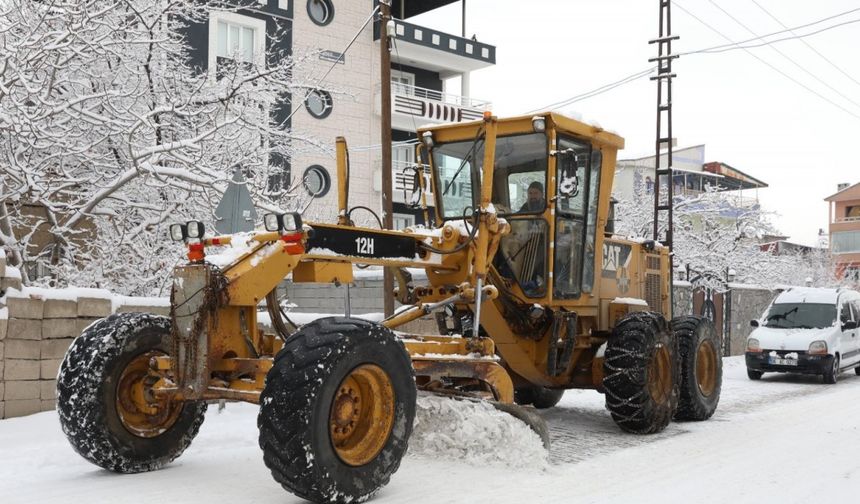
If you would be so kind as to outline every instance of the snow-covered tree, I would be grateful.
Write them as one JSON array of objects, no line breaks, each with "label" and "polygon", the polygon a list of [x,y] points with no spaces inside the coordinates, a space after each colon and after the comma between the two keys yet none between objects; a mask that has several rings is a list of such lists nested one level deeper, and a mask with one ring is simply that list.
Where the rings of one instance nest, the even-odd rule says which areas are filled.
[{"label": "snow-covered tree", "polygon": [[[827,251],[797,252],[777,255],[761,246],[762,236],[779,234],[769,219],[773,216],[762,209],[757,202],[741,201],[734,195],[721,192],[714,186],[699,194],[676,196],[674,202],[673,264],[681,271],[688,269],[708,275],[699,275],[711,288],[724,289],[729,271],[733,272],[734,281],[772,287],[779,285],[803,285],[810,277],[815,286],[833,285],[829,267],[829,255]],[[635,187],[633,199],[618,201],[616,208],[616,233],[622,236],[649,237],[653,235],[653,196],[643,187]],[[658,232],[661,237],[665,236],[665,221]]]},{"label": "snow-covered tree", "polygon": [[278,54],[272,42],[285,34],[270,32],[265,56],[246,62],[238,52],[204,73],[188,57],[192,41],[186,40],[184,26],[205,21],[213,3],[187,0],[0,0],[0,187],[0,243],[14,265],[37,264],[51,272],[51,283],[109,287],[130,294],[156,294],[164,277],[164,269],[178,261],[181,250],[165,241],[167,223],[192,218],[212,222],[212,213],[235,167],[243,169],[256,204],[268,208],[289,208],[295,201],[281,174],[295,149],[321,148],[314,139],[297,137],[274,119],[274,110],[286,110],[288,93],[301,96],[316,83],[296,81],[296,70],[311,56]]}]

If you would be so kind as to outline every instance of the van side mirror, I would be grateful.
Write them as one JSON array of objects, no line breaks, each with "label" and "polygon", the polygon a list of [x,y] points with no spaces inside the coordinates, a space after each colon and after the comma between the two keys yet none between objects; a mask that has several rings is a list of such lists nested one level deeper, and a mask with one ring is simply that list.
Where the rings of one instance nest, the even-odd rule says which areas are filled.
[{"label": "van side mirror", "polygon": [[842,323],[842,329],[843,331],[856,329],[858,326],[858,322],[849,320]]},{"label": "van side mirror", "polygon": [[750,322],[750,326],[756,328],[760,326],[759,321],[757,320],[751,320]]}]

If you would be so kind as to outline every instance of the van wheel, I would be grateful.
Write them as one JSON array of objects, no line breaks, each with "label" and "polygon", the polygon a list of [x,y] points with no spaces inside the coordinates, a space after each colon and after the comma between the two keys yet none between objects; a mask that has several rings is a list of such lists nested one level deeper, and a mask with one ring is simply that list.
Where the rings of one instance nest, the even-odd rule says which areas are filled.
[{"label": "van wheel", "polygon": [[840,371],[840,359],[838,355],[834,355],[829,370],[824,373],[823,377],[824,383],[829,384],[833,384],[837,383],[838,376]]},{"label": "van wheel", "polygon": [[749,379],[755,381],[757,381],[761,379],[764,373],[762,371],[752,370],[754,369],[747,368],[747,374]]},{"label": "van wheel", "polygon": [[855,374],[859,376],[860,376],[860,365],[858,365],[858,366],[854,368]]}]

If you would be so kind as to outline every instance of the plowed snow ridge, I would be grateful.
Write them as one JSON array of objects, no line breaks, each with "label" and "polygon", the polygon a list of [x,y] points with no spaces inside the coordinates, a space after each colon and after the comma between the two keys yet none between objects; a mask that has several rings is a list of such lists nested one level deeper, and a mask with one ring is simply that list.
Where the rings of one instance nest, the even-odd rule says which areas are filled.
[{"label": "plowed snow ridge", "polygon": [[542,445],[540,437],[523,422],[508,414],[497,410],[489,404],[431,396],[420,396],[417,402],[415,427],[409,443],[409,455],[414,457],[458,460],[477,466],[491,465],[512,468],[548,468],[548,454]]}]

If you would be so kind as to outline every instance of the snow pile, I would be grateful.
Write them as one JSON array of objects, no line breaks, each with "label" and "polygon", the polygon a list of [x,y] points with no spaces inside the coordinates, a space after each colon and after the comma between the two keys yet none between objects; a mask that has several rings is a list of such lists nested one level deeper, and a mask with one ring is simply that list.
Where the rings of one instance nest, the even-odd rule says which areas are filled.
[{"label": "snow pile", "polygon": [[469,464],[482,467],[490,465],[511,468],[528,468],[543,469],[548,468],[548,452],[544,449],[540,437],[523,422],[508,414],[497,410],[489,403],[467,401],[434,396],[418,396],[414,430],[409,442],[409,456],[434,459],[444,458],[464,461]]}]

